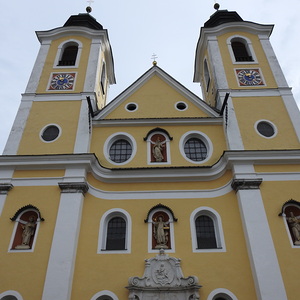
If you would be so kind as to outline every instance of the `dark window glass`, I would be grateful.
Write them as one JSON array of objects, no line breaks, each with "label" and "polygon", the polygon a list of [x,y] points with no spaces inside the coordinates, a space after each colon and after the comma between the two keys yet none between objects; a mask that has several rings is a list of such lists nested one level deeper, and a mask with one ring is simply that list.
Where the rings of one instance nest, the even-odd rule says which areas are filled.
[{"label": "dark window glass", "polygon": [[130,143],[126,140],[125,139],[121,139],[116,141],[112,144],[112,145],[109,150],[109,155],[111,160],[117,163],[121,163],[127,161],[130,157],[132,153],[132,147]]},{"label": "dark window glass", "polygon": [[46,128],[42,134],[42,139],[45,141],[52,141],[56,139],[58,137],[59,133],[59,128],[57,126],[51,125]]},{"label": "dark window glass", "polygon": [[178,110],[185,110],[187,107],[185,103],[183,102],[179,102],[179,104],[178,102],[176,106]]},{"label": "dark window glass", "polygon": [[215,233],[214,224],[212,219],[208,216],[198,216],[195,222],[197,239],[197,245],[198,249],[208,249],[217,248]]},{"label": "dark window glass", "polygon": [[195,161],[200,161],[204,160],[207,156],[207,149],[205,145],[200,139],[196,138],[191,138],[185,143],[184,147],[184,151],[187,157],[192,160]]},{"label": "dark window glass", "polygon": [[102,67],[101,77],[101,81],[100,84],[101,82],[101,87],[103,95],[105,94],[105,89],[106,75],[106,71],[105,64],[103,64]]},{"label": "dark window glass", "polygon": [[257,129],[260,134],[266,137],[270,137],[274,135],[275,132],[273,126],[270,124],[266,122],[259,122],[257,125]]},{"label": "dark window glass", "polygon": [[218,297],[213,300],[226,300],[226,299],[222,297]]},{"label": "dark window glass", "polygon": [[107,231],[106,250],[124,250],[125,248],[125,243],[126,227],[126,223],[124,219],[120,217],[113,217],[108,223]]},{"label": "dark window glass", "polygon": [[3,298],[0,299],[3,300],[16,300],[18,299],[14,296],[6,295],[8,296],[4,296]]},{"label": "dark window glass", "polygon": [[231,43],[232,48],[235,58],[237,62],[244,61],[253,61],[253,60],[252,56],[249,55],[245,45],[244,43],[236,41],[235,41]]},{"label": "dark window glass", "polygon": [[59,60],[59,66],[71,66],[75,65],[76,61],[76,59],[78,51],[78,46],[69,46],[64,49],[60,62]]}]

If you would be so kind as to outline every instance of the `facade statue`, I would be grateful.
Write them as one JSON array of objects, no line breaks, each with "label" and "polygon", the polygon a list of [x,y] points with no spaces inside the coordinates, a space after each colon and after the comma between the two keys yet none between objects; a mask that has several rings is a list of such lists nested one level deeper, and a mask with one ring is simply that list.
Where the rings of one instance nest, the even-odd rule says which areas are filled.
[{"label": "facade statue", "polygon": [[165,222],[164,223],[163,216],[159,216],[158,219],[158,221],[154,221],[153,224],[154,224],[153,231],[154,237],[156,241],[156,245],[155,248],[168,248],[167,244],[168,242],[168,231],[169,227],[167,227],[169,223],[169,221]]},{"label": "facade statue", "polygon": [[293,212],[291,212],[290,215],[291,216],[287,218],[287,220],[292,230],[293,235],[295,240],[294,244],[296,245],[300,245],[300,216],[294,216]]},{"label": "facade statue", "polygon": [[25,225],[21,225],[22,229],[23,229],[22,236],[22,244],[15,247],[15,249],[30,249],[30,242],[31,238],[34,234],[36,225],[35,218],[34,216],[30,216],[29,219],[29,220]]},{"label": "facade statue", "polygon": [[164,157],[162,153],[164,146],[165,148],[164,142],[165,144],[165,141],[161,141],[159,137],[158,137],[154,144],[153,142],[152,142],[154,145],[153,148],[152,152],[156,162],[162,162],[164,159]]}]

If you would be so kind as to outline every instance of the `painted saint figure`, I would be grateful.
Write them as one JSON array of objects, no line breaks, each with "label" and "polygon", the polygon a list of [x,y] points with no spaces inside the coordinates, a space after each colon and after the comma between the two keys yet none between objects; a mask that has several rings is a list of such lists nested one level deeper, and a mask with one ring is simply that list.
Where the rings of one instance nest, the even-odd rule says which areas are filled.
[{"label": "painted saint figure", "polygon": [[21,225],[21,226],[23,230],[22,235],[22,244],[15,247],[15,249],[30,249],[30,241],[32,236],[34,235],[36,223],[35,221],[35,217],[30,215],[29,220],[25,225]]},{"label": "painted saint figure", "polygon": [[300,216],[294,216],[293,212],[291,212],[290,215],[291,216],[287,218],[287,220],[291,227],[294,237],[295,241],[294,244],[296,245],[300,245]]}]

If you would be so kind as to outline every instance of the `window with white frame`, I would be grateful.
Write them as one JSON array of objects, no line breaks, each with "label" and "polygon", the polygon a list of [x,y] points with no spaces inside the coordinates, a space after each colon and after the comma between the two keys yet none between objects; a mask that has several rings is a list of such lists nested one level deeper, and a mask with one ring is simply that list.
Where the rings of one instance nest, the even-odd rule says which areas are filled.
[{"label": "window with white frame", "polygon": [[205,58],[204,63],[204,78],[206,87],[206,91],[208,91],[210,84],[210,74],[207,61]]},{"label": "window with white frame", "polygon": [[222,288],[218,288],[211,292],[208,297],[207,300],[238,300],[237,298],[233,293],[226,289]]},{"label": "window with white frame", "polygon": [[104,290],[102,291],[97,293],[90,299],[93,300],[118,300],[118,297],[112,292],[108,290]]},{"label": "window with white frame", "polygon": [[227,39],[227,43],[228,47],[233,63],[237,64],[246,63],[248,64],[257,63],[257,60],[252,45],[251,40],[245,37],[241,36],[232,36]]},{"label": "window with white frame", "polygon": [[54,67],[57,68],[77,68],[79,64],[79,61],[82,49],[82,44],[80,41],[76,40],[67,40],[69,41],[65,41],[59,45],[55,60]]},{"label": "window with white frame", "polygon": [[131,219],[129,214],[125,210],[121,209],[113,209],[106,212],[102,217],[100,223],[99,238],[98,253],[130,253],[131,249]]},{"label": "window with white frame", "polygon": [[0,294],[0,300],[23,300],[22,296],[17,292],[16,291],[8,290],[10,291],[6,291]]},{"label": "window with white frame", "polygon": [[192,240],[193,252],[226,252],[224,237],[221,223],[221,219],[219,215],[216,211],[211,208],[207,207],[200,207],[193,211],[191,215],[190,221]]}]

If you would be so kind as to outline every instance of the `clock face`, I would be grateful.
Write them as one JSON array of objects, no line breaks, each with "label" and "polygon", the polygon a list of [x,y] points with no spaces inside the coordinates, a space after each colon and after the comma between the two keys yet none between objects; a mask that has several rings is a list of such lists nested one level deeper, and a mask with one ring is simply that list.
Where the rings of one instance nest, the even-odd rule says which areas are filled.
[{"label": "clock face", "polygon": [[259,69],[236,69],[236,72],[240,87],[241,86],[251,86],[264,85]]},{"label": "clock face", "polygon": [[50,83],[49,90],[72,90],[74,86],[75,74],[76,73],[53,73],[51,79]]}]

